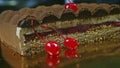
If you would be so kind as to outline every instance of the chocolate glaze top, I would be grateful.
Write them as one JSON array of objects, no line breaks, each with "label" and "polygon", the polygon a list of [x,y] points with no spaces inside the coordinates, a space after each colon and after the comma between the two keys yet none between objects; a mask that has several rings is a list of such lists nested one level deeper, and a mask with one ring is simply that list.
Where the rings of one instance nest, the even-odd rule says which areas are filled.
[{"label": "chocolate glaze top", "polygon": [[[80,3],[82,4],[77,4],[78,10],[76,13],[74,13],[71,11],[66,10],[64,9],[64,5],[60,5],[46,6],[39,6],[35,8],[23,8],[17,11],[7,10],[1,13],[0,15],[0,19],[2,22],[0,23],[11,23],[15,25],[17,25],[19,21],[26,17],[26,16],[30,15],[35,16],[38,21],[43,23],[47,22],[51,22],[51,21],[50,21],[45,20],[51,18],[49,19],[53,21],[52,22],[54,21],[61,20],[66,20],[65,16],[66,17],[79,18],[83,17],[80,15],[85,15],[85,14],[87,15],[88,13],[89,17],[96,16],[104,16],[110,14],[119,14],[120,12],[120,5],[112,4],[113,5],[105,4],[99,4],[93,3],[89,4],[85,3]],[[101,13],[102,11],[102,15]],[[53,20],[51,19],[53,18]]]}]

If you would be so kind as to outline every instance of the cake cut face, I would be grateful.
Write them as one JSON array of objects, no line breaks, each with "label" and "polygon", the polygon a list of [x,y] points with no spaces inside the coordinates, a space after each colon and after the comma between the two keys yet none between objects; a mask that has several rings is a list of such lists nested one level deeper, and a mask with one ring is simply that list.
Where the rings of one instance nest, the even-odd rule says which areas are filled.
[{"label": "cake cut face", "polygon": [[[35,19],[33,20],[34,24],[34,26],[36,30],[40,36],[45,38],[48,40],[52,40],[57,41],[60,45],[62,48],[63,44],[63,40],[61,36],[55,32],[55,30],[59,32],[64,36],[68,35],[66,36],[73,38],[74,38],[78,41],[78,45],[89,43],[97,42],[99,41],[113,39],[120,39],[120,7],[119,5],[97,4],[90,4],[82,3],[77,5],[78,7],[78,11],[75,13],[69,10],[65,10],[63,6],[61,5],[54,5],[49,7],[41,6],[38,7],[33,9],[25,8],[22,9],[18,11],[6,11],[1,14],[0,15],[0,19],[3,20],[1,24],[0,25],[0,35],[1,41],[5,42],[6,43],[14,50],[24,56],[29,55],[38,54],[43,51],[43,49],[45,42],[37,37],[33,29],[32,28],[31,21],[31,17],[32,15]],[[52,28],[53,29],[48,28],[44,28],[43,26],[47,26]],[[12,39],[13,37],[14,42],[9,41],[11,37]],[[8,16],[12,18],[4,19],[2,18],[6,18]],[[8,31],[4,31],[7,30],[4,26],[8,27]],[[15,13],[14,14],[14,15],[11,14]],[[13,32],[8,32],[11,31]],[[3,29],[5,30],[2,30]]]}]

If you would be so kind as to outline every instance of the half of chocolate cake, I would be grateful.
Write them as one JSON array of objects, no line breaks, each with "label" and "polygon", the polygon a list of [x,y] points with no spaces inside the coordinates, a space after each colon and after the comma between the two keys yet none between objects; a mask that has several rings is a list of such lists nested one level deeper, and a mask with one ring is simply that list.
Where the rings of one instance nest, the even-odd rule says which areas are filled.
[{"label": "half of chocolate cake", "polygon": [[31,27],[29,16],[33,16],[37,19],[34,20],[35,25],[34,25],[37,30],[37,31],[41,36],[46,38],[49,40],[54,40],[58,42],[59,42],[60,45],[63,46],[63,41],[61,37],[54,31],[50,29],[47,29],[39,27],[39,25],[47,25],[52,27],[56,29],[61,32],[64,36],[68,35],[70,37],[74,38],[78,41],[79,45],[87,43],[91,43],[104,40],[115,39],[120,39],[120,5],[116,5],[114,4],[110,5],[106,4],[97,4],[93,3],[91,4],[83,3],[82,3],[77,5],[78,9],[79,10],[75,13],[69,10],[65,10],[63,5],[55,5],[47,7],[45,6],[39,6],[36,8],[24,8],[17,11],[8,10],[1,13],[0,16],[0,21],[1,19],[0,26],[0,37],[1,41],[9,45],[8,47],[12,48],[15,51],[22,55],[30,55],[37,54],[43,50],[44,42],[43,40],[38,40],[40,39],[35,36],[34,32]]}]

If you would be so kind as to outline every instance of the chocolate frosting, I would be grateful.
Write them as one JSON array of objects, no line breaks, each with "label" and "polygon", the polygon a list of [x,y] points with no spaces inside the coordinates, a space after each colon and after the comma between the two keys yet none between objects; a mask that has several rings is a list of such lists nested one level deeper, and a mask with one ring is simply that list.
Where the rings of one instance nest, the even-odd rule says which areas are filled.
[{"label": "chocolate frosting", "polygon": [[[62,20],[70,20],[74,18],[82,18],[98,16],[98,17],[100,16],[104,16],[110,14],[119,14],[120,12],[120,5],[112,4],[113,5],[105,4],[98,4],[94,3],[90,4],[84,3],[80,3],[82,4],[77,4],[78,8],[78,11],[75,13],[71,11],[65,10],[63,5],[58,5],[48,6],[50,7],[46,6],[39,6],[35,8],[23,8],[17,11],[7,10],[1,13],[0,15],[0,19],[2,22],[3,23],[13,23],[15,25],[21,20],[27,16],[30,15],[35,16],[37,19],[38,20],[43,23],[51,22],[59,20],[61,21]],[[71,18],[68,17],[73,17]],[[67,19],[65,18],[67,17]]]}]

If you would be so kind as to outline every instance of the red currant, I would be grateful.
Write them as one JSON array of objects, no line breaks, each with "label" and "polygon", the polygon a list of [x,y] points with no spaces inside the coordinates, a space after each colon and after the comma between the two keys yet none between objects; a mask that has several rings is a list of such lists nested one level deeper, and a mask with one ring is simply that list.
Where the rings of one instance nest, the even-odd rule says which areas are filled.
[{"label": "red currant", "polygon": [[48,55],[46,59],[46,64],[47,62],[48,66],[53,68],[58,64],[60,63],[60,57],[58,56],[52,56]]},{"label": "red currant", "polygon": [[60,48],[58,44],[56,44],[58,43],[54,41],[50,41],[45,44],[45,49],[46,53],[48,53],[50,55],[58,55],[60,50]]},{"label": "red currant", "polygon": [[77,41],[73,38],[65,38],[64,41],[64,45],[69,49],[75,49],[78,45]]},{"label": "red currant", "polygon": [[71,2],[66,4],[65,5],[65,9],[67,10],[71,10],[75,12],[78,10],[76,9],[78,9],[76,4]]},{"label": "red currant", "polygon": [[78,57],[78,55],[76,49],[70,50],[72,49],[67,49],[65,52],[65,57],[70,58],[68,59]]}]

